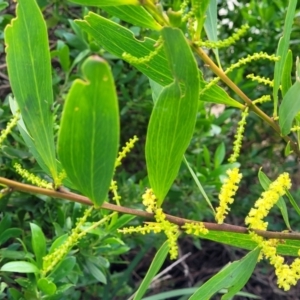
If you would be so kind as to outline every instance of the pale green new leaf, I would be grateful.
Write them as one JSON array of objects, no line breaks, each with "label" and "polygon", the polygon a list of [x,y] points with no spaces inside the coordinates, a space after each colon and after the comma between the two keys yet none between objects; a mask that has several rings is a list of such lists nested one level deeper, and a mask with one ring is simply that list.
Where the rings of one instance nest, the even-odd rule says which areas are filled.
[{"label": "pale green new leaf", "polygon": [[147,273],[139,287],[139,288],[136,293],[133,300],[138,300],[142,299],[143,296],[147,290],[153,278],[157,273],[160,269],[166,258],[169,251],[169,248],[167,240],[160,248],[156,254],[147,272]]},{"label": "pale green new leaf", "polygon": [[32,263],[25,261],[15,261],[13,262],[9,262],[5,264],[1,267],[0,271],[4,272],[23,273],[39,273],[39,269]]},{"label": "pale green new leaf", "polygon": [[84,63],[82,68],[85,80],[75,80],[71,88],[67,97],[63,113],[59,135],[58,146],[58,151],[61,162],[69,178],[79,191],[88,197],[97,205],[101,205],[105,200],[112,179],[119,141],[119,122],[117,98],[113,79],[109,65],[103,60],[98,57],[90,57]]},{"label": "pale green new leaf", "polygon": [[296,7],[298,1],[296,0],[290,0],[289,3],[284,25],[283,34],[279,41],[277,50],[276,55],[280,57],[280,60],[275,63],[274,78],[273,94],[274,102],[274,115],[277,116],[278,98],[278,92],[282,77],[283,70],[285,62],[289,47],[290,37],[291,32],[295,14]]},{"label": "pale green new leaf", "polygon": [[256,249],[247,254],[245,257],[238,261],[229,264],[222,269],[219,273],[214,276],[199,288],[188,300],[209,300],[216,293],[220,290],[224,288],[228,289],[228,292],[222,296],[222,300],[231,299],[246,283],[250,277],[256,265],[260,251],[257,247]]},{"label": "pale green new leaf", "polygon": [[[285,201],[284,201],[283,197],[280,197],[276,204],[280,210],[283,217],[285,223],[288,229],[291,230],[291,228],[289,222],[288,213]],[[260,168],[258,175],[258,176],[260,183],[264,190],[268,190],[269,186],[272,182],[262,170]]]},{"label": "pale green new leaf", "polygon": [[[161,31],[164,42],[164,47],[174,78],[173,83],[165,87],[160,94],[156,102],[149,121],[146,143],[146,157],[148,173],[150,184],[158,200],[158,206],[162,203],[173,182],[177,175],[185,152],[191,139],[194,129],[198,105],[199,89],[199,76],[197,64],[189,46],[183,34],[180,30],[166,27]],[[179,43],[182,47],[177,47]]]},{"label": "pale green new leaf", "polygon": [[51,67],[46,24],[39,8],[35,0],[18,0],[16,13],[17,17],[6,27],[5,34],[6,51],[7,55],[6,58],[9,76],[12,89],[19,106],[25,124],[29,134],[33,141],[36,150],[53,177],[55,178],[57,173],[53,129],[53,118],[51,110],[53,101],[52,86]]},{"label": "pale green new leaf", "polygon": [[300,110],[300,83],[298,79],[296,81],[286,93],[279,108],[279,124],[281,131],[283,135],[286,135],[290,133],[293,122],[296,116]]},{"label": "pale green new leaf", "polygon": [[46,240],[43,232],[39,226],[33,223],[30,223],[31,232],[32,236],[31,242],[34,253],[36,258],[36,262],[39,268],[42,269],[43,263],[43,258],[46,254]]}]

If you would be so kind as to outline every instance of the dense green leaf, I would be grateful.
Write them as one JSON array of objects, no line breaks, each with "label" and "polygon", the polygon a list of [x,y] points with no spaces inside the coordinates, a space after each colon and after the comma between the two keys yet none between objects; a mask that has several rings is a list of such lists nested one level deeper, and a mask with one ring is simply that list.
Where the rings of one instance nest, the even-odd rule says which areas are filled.
[{"label": "dense green leaf", "polygon": [[38,288],[45,294],[48,295],[54,295],[57,289],[56,285],[53,282],[47,278],[40,278],[37,283]]},{"label": "dense green leaf", "polygon": [[296,0],[290,0],[289,3],[284,25],[283,34],[279,41],[277,50],[276,55],[280,57],[280,60],[275,63],[274,78],[273,94],[274,104],[274,115],[277,115],[278,93],[282,77],[283,70],[286,59],[287,54],[288,56],[288,51],[291,31],[295,14],[296,6],[298,1]]},{"label": "dense green leaf", "polygon": [[43,232],[40,227],[33,223],[30,223],[30,225],[32,237],[31,241],[33,250],[36,257],[37,266],[41,269],[43,265],[43,258],[46,254],[46,240],[44,235]]},{"label": "dense green leaf", "polygon": [[38,273],[39,271],[39,269],[33,264],[29,262],[23,261],[17,261],[15,262],[9,262],[5,264],[1,267],[0,271],[6,272],[23,273]]},{"label": "dense green leaf", "polygon": [[252,273],[256,265],[259,255],[260,251],[259,247],[248,254],[243,258],[241,260],[230,263],[222,269],[219,273],[214,276],[199,288],[188,300],[209,300],[215,293],[224,288],[228,289],[228,291],[224,296],[223,294],[222,300],[230,299],[245,285]]},{"label": "dense green leaf", "polygon": [[160,248],[156,254],[146,274],[135,295],[133,300],[138,300],[142,299],[143,296],[147,290],[153,278],[157,273],[160,269],[166,258],[169,251],[169,248],[167,240]]},{"label": "dense green leaf", "polygon": [[74,256],[71,256],[64,258],[57,266],[49,276],[49,277],[53,278],[54,282],[57,282],[69,275],[69,274],[73,269],[76,263],[76,259]]},{"label": "dense green leaf", "polygon": [[57,174],[53,130],[53,119],[51,109],[53,101],[51,72],[50,55],[48,47],[47,29],[41,13],[35,0],[19,0],[17,7],[17,17],[6,27],[5,34],[6,50],[7,54],[6,58],[9,76],[12,89],[21,111],[22,117],[29,133],[34,142],[34,146],[53,177],[55,178]]},{"label": "dense green leaf", "polygon": [[117,5],[115,6],[122,5],[140,5],[139,0],[68,0],[71,2],[79,4],[86,6],[112,6]]},{"label": "dense green leaf", "polygon": [[[276,204],[280,210],[283,217],[286,225],[289,230],[291,230],[290,224],[289,222],[288,213],[285,201],[284,201],[283,197],[280,197]],[[259,180],[264,190],[267,190],[272,181],[268,178],[266,174],[260,169],[258,175]]]},{"label": "dense green leaf", "polygon": [[215,169],[219,167],[222,163],[224,160],[226,152],[225,148],[225,144],[223,142],[219,144],[214,155],[214,167]]},{"label": "dense green leaf", "polygon": [[279,109],[279,123],[282,134],[285,135],[289,134],[295,117],[300,110],[300,81],[297,79],[296,81],[289,90],[288,90],[283,99]]},{"label": "dense green leaf", "polygon": [[289,50],[285,60],[285,63],[283,67],[283,70],[281,78],[281,86],[282,96],[286,96],[285,95],[292,85],[292,81],[291,77],[292,75],[293,57],[292,52],[293,51]]},{"label": "dense green leaf", "polygon": [[0,233],[0,245],[4,243],[11,238],[15,238],[21,236],[22,232],[22,229],[18,228],[10,228]]},{"label": "dense green leaf", "polygon": [[9,214],[5,214],[1,220],[0,223],[0,233],[2,233],[11,226],[11,216]]},{"label": "dense green leaf", "polygon": [[76,187],[85,195],[89,197],[95,204],[100,205],[104,202],[112,179],[119,141],[119,122],[117,98],[113,79],[109,65],[103,60],[98,57],[91,57],[86,60],[82,68],[86,81],[80,80],[75,80],[67,97],[63,113],[59,135],[58,146],[58,152],[63,166],[68,176]]},{"label": "dense green leaf", "polygon": [[[162,34],[164,41],[164,46],[169,63],[171,69],[174,77],[174,82],[164,88],[160,94],[152,112],[148,127],[146,142],[146,155],[147,167],[150,184],[158,200],[160,206],[178,173],[184,154],[192,136],[195,124],[198,105],[199,85],[199,75],[196,62],[182,32],[178,29],[164,28]],[[177,47],[180,42],[181,48]]]},{"label": "dense green leaf", "polygon": [[105,276],[101,270],[96,265],[89,261],[87,261],[86,264],[86,266],[89,272],[97,281],[102,283],[105,284],[107,283],[107,280]]}]

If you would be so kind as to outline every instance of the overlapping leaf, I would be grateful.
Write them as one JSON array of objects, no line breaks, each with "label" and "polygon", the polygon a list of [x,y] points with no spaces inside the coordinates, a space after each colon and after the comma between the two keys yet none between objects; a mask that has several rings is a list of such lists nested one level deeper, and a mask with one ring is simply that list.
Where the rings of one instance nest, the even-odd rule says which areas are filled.
[{"label": "overlapping leaf", "polygon": [[82,68],[86,81],[80,80],[76,80],[73,84],[67,98],[64,109],[59,136],[58,147],[58,152],[63,166],[68,176],[73,183],[81,192],[92,200],[96,205],[101,205],[106,197],[113,174],[115,161],[117,154],[119,139],[119,124],[117,98],[113,79],[109,65],[104,61],[97,57],[91,57],[85,61]]},{"label": "overlapping leaf", "polygon": [[56,177],[57,172],[53,130],[53,119],[51,109],[53,101],[52,87],[51,68],[46,24],[35,0],[19,0],[17,7],[17,17],[6,27],[5,34],[6,51],[7,55],[6,59],[11,86],[15,97],[18,103],[25,124],[29,134],[33,141],[35,149],[53,177]]}]

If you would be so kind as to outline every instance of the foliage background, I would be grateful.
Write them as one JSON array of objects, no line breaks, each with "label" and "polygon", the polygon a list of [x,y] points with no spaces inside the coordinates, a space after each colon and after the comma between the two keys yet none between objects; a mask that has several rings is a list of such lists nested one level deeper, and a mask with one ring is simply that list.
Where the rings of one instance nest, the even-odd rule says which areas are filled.
[{"label": "foliage background", "polygon": [[[53,88],[55,97],[55,110],[59,119],[66,92],[75,78],[85,57],[92,53],[99,53],[110,62],[116,83],[120,103],[121,123],[121,143],[123,144],[134,135],[139,136],[139,142],[118,171],[116,176],[124,205],[141,208],[141,195],[148,184],[145,165],[144,148],[147,125],[152,108],[152,99],[148,81],[146,77],[126,63],[107,53],[75,25],[72,20],[82,17],[88,10],[65,1],[39,0],[39,4],[47,21],[52,57]],[[96,299],[99,294],[105,295],[104,299],[126,299],[138,285],[148,268],[154,254],[162,239],[152,235],[127,237],[104,235],[99,231],[81,241],[79,245],[78,268],[71,279],[78,286],[68,291],[73,299]],[[224,39],[231,35],[232,31],[247,22],[251,28],[246,36],[235,45],[227,49],[219,51],[222,65],[225,68],[247,54],[263,51],[270,54],[274,54],[282,31],[287,1],[268,1],[219,1],[219,39]],[[280,139],[256,116],[251,113],[247,124],[243,149],[240,159],[244,174],[244,184],[239,193],[239,200],[233,206],[228,222],[237,225],[243,224],[244,218],[261,191],[257,178],[257,173],[260,167],[272,178],[285,169],[293,175],[293,191],[296,200],[300,194],[299,183],[300,173],[294,158],[284,156],[284,146]],[[237,123],[239,119],[239,112],[235,109],[209,104],[201,103],[196,126],[197,131],[188,150],[187,158],[207,192],[216,203],[226,160],[230,153]],[[21,238],[30,251],[31,246],[29,222],[37,223],[43,229],[49,244],[57,236],[70,230],[83,211],[82,205],[54,199],[44,196],[13,193],[0,200],[0,216],[8,215],[11,220],[11,227],[22,228]],[[180,241],[180,251],[182,255],[190,253],[187,259],[169,271],[168,276],[154,286],[149,294],[154,294],[175,288],[185,288],[200,284],[219,271],[228,261],[232,261],[244,256],[245,252],[208,241],[182,237]],[[213,217],[184,165],[178,177],[168,195],[169,201],[166,201],[165,211],[171,214],[188,218],[212,221]],[[17,161],[38,175],[41,171],[15,131],[1,148],[0,167],[1,176],[22,181],[12,168],[13,163]],[[299,284],[284,295],[276,286],[272,268],[261,262],[244,290],[259,296],[263,299],[298,299],[300,288]],[[3,31],[14,15],[15,2],[11,2],[9,6],[1,12],[0,21],[0,129],[4,129],[11,116],[8,101],[10,90],[6,69],[3,39]],[[250,81],[245,76],[250,73],[268,77],[272,76],[273,65],[262,61],[241,68],[230,74],[231,79],[251,98],[255,99],[262,95],[267,88]],[[101,285],[91,273],[88,262],[94,257],[101,257],[101,271],[107,278],[107,285]],[[291,46],[293,53],[299,53],[299,12],[300,6],[298,2],[298,13],[293,27]],[[279,211],[273,210],[272,230],[282,230],[284,226]],[[13,239],[4,242],[1,246],[8,246],[22,254],[20,243]],[[139,39],[146,33],[139,27],[127,25]],[[290,211],[292,228],[299,231],[299,222]],[[13,285],[13,279],[3,273],[0,281]],[[204,78],[212,77],[210,70],[203,66]],[[271,104],[264,104],[264,110],[272,114]],[[98,13],[108,16],[104,11],[93,9]],[[131,224],[137,224],[143,221],[137,218]],[[115,248],[110,245],[113,238],[115,242]],[[89,245],[95,245],[96,253]],[[96,219],[100,216],[94,215],[90,219]],[[237,97],[228,90],[232,97]],[[112,17],[117,23],[121,21]],[[3,293],[0,298],[6,298]]]}]

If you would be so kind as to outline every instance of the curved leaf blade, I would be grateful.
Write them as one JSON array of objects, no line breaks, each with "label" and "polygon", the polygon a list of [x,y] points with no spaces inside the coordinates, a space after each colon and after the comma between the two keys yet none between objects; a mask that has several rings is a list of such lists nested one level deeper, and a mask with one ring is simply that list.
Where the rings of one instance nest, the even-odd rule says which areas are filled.
[{"label": "curved leaf blade", "polygon": [[281,129],[282,134],[285,135],[289,134],[294,120],[297,114],[300,110],[300,83],[297,79],[296,81],[292,86],[286,93],[279,108],[279,125]]},{"label": "curved leaf blade", "polygon": [[25,273],[39,273],[39,269],[33,264],[29,262],[23,261],[18,261],[14,262],[9,262],[5,264],[1,267],[0,271],[6,272]]},{"label": "curved leaf blade", "polygon": [[133,299],[134,300],[138,300],[142,299],[143,296],[147,290],[152,280],[159,270],[164,262],[166,258],[169,251],[169,248],[167,240],[160,248],[156,254],[148,270],[146,275],[143,280]]},{"label": "curved leaf blade", "polygon": [[86,6],[111,6],[128,5],[140,5],[139,0],[99,0],[68,0],[71,2]]},{"label": "curved leaf blade", "polygon": [[238,261],[231,263],[226,266],[218,273],[209,280],[198,289],[188,300],[199,300],[197,299],[207,300],[211,299],[212,296],[220,290],[224,288],[228,289],[228,292],[221,299],[231,299],[246,283],[250,277],[256,265],[259,255],[261,249],[257,248],[256,249],[247,254],[245,257]]},{"label": "curved leaf blade", "polygon": [[[162,34],[164,41],[164,47],[174,79],[173,83],[165,87],[159,95],[154,107],[149,123],[146,141],[146,157],[149,180],[151,185],[160,205],[163,201],[173,182],[177,175],[185,152],[193,133],[196,120],[200,84],[198,68],[192,52],[182,32],[178,29],[164,28]],[[181,45],[180,49],[177,44]]]},{"label": "curved leaf blade", "polygon": [[34,142],[35,147],[40,156],[54,178],[57,172],[53,130],[53,119],[51,109],[53,101],[51,67],[46,24],[35,0],[19,0],[17,6],[16,13],[17,17],[6,28],[5,33],[6,51],[7,55],[6,59],[10,81],[14,95],[16,98],[25,124],[28,131]]},{"label": "curved leaf blade", "polygon": [[86,81],[80,80],[75,80],[67,97],[66,103],[64,108],[58,142],[58,151],[61,162],[69,178],[77,188],[97,205],[101,205],[104,201],[106,197],[114,171],[114,166],[117,154],[119,141],[119,119],[117,98],[113,78],[109,66],[104,60],[97,57],[91,57],[85,61],[82,68]]}]

